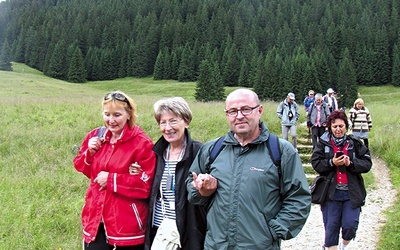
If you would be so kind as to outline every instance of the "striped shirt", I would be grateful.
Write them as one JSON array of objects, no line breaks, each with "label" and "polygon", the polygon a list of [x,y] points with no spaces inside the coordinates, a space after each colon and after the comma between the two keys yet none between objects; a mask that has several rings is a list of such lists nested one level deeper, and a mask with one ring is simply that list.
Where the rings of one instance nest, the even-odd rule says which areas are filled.
[{"label": "striped shirt", "polygon": [[[155,206],[153,220],[153,226],[159,227],[164,217],[176,220],[175,207],[175,195],[174,191],[175,185],[175,174],[176,166],[179,160],[165,160],[165,166],[161,182],[162,192],[163,199],[165,208],[165,217],[163,211],[162,206],[161,197],[158,197]],[[171,176],[172,180],[170,188],[166,187],[168,176]]]}]

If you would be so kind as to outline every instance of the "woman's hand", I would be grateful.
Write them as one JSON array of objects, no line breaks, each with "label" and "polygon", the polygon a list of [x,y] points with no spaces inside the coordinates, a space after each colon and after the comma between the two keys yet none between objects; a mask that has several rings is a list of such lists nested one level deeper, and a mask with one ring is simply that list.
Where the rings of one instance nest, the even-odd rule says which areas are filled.
[{"label": "woman's hand", "polygon": [[94,180],[94,182],[99,184],[100,186],[100,190],[102,190],[106,188],[108,175],[109,175],[109,172],[103,171],[101,171]]},{"label": "woman's hand", "polygon": [[348,166],[350,165],[351,161],[350,162],[350,157],[346,155],[342,154],[343,155],[338,156],[336,152],[335,155],[333,159],[332,160],[332,161],[334,165],[340,167],[338,166],[343,166],[343,165],[347,167]]},{"label": "woman's hand", "polygon": [[139,175],[144,171],[140,168],[142,167],[136,162],[134,164],[133,162],[129,168],[129,173],[132,175]]},{"label": "woman's hand", "polygon": [[100,148],[102,144],[102,139],[99,137],[95,136],[95,137],[90,138],[88,142],[88,149],[91,155],[94,155]]}]

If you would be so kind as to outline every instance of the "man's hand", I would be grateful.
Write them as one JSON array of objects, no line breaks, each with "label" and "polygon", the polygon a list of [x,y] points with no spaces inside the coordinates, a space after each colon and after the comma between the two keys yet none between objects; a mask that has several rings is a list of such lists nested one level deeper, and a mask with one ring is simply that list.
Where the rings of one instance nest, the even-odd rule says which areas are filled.
[{"label": "man's hand", "polygon": [[201,196],[205,196],[206,197],[210,196],[216,191],[217,187],[217,182],[218,182],[216,178],[209,174],[200,174],[198,175],[194,172],[192,172],[193,179],[192,184],[193,187],[197,189]]}]

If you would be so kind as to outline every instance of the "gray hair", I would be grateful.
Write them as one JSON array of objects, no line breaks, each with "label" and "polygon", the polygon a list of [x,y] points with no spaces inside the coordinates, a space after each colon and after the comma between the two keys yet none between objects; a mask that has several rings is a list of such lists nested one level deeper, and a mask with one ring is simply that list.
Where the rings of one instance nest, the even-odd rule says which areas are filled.
[{"label": "gray hair", "polygon": [[315,99],[317,99],[317,97],[323,99],[323,95],[321,93],[317,93],[315,96]]},{"label": "gray hair", "polygon": [[167,113],[172,113],[178,117],[184,119],[189,125],[192,119],[192,113],[187,102],[181,97],[173,97],[171,98],[161,99],[154,104],[154,116],[158,124],[160,122],[161,116],[162,114]]}]

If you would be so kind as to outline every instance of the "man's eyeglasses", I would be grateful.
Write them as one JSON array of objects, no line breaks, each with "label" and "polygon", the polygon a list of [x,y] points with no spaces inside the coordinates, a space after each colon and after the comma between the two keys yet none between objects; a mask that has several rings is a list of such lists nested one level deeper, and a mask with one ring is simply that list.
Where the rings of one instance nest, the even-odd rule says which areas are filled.
[{"label": "man's eyeglasses", "polygon": [[178,123],[183,119],[172,119],[168,121],[161,121],[159,124],[159,126],[163,128],[167,127],[168,123],[171,127],[174,127],[178,125]]},{"label": "man's eyeglasses", "polygon": [[259,104],[253,107],[243,107],[240,109],[235,109],[225,110],[227,116],[232,117],[237,117],[239,110],[243,116],[246,116],[252,114],[253,110],[259,107],[260,106]]},{"label": "man's eyeglasses", "polygon": [[108,100],[112,99],[127,103],[130,108],[130,104],[128,100],[125,95],[119,92],[112,92],[110,93],[109,93],[104,96],[104,100]]}]

